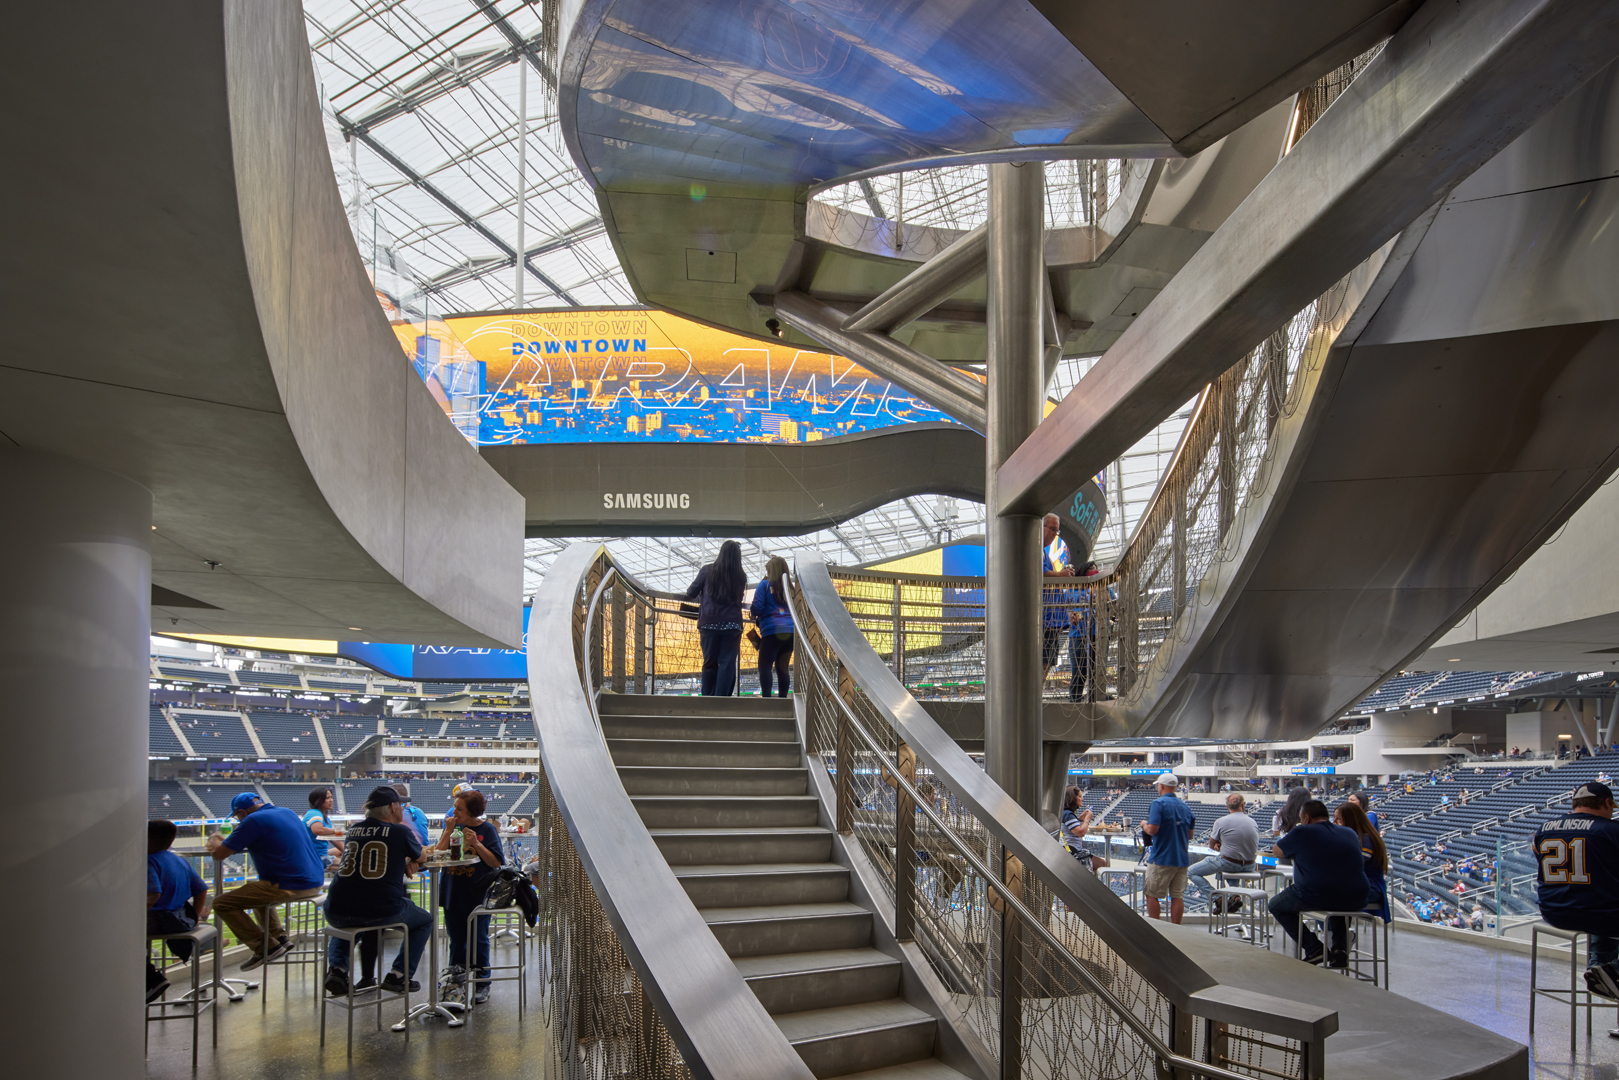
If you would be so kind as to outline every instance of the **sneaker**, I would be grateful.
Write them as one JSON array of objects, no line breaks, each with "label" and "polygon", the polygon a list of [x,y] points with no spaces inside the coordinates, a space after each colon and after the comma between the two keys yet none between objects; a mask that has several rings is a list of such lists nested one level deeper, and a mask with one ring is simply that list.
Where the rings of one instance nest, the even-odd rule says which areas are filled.
[{"label": "sneaker", "polygon": [[[407,985],[404,973],[398,969],[392,969],[383,977],[382,988],[386,991],[393,993],[398,993],[403,991]],[[421,984],[412,978],[408,983],[409,991],[417,994],[421,989]]]},{"label": "sneaker", "polygon": [[333,997],[342,997],[348,994],[349,984],[347,973],[344,969],[330,967],[324,983],[324,987],[327,994]]},{"label": "sneaker", "polygon": [[377,985],[375,978],[371,976],[364,976],[354,984],[354,992],[358,994],[376,987]]},{"label": "sneaker", "polygon": [[150,1004],[160,998],[163,994],[171,985],[169,980],[164,978],[159,981],[148,986],[145,999],[146,1003]]},{"label": "sneaker", "polygon": [[1328,953],[1327,967],[1333,969],[1345,969],[1348,965],[1348,955],[1346,950],[1333,950]]},{"label": "sneaker", "polygon": [[476,988],[473,999],[474,1004],[485,1004],[489,1000],[490,992],[490,986],[486,983],[480,983]]},{"label": "sneaker", "polygon": [[241,966],[241,971],[251,970],[281,957],[290,952],[293,946],[286,938],[280,938],[276,943],[266,954],[250,956]]},{"label": "sneaker", "polygon": [[1619,964],[1611,963],[1590,966],[1586,969],[1585,979],[1588,990],[1593,994],[1619,1001]]},{"label": "sneaker", "polygon": [[1324,954],[1322,950],[1318,948],[1314,951],[1305,953],[1302,959],[1306,964],[1317,965],[1321,963]]}]

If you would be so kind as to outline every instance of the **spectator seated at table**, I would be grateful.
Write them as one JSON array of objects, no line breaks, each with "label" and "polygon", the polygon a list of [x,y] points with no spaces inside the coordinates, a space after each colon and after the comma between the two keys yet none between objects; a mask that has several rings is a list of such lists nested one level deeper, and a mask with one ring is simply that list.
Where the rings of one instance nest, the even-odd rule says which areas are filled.
[{"label": "spectator seated at table", "polygon": [[[409,900],[404,878],[420,869],[424,851],[394,786],[379,786],[371,792],[365,805],[365,820],[351,825],[345,834],[344,853],[329,890],[325,911],[329,925],[342,929],[404,923],[409,932],[381,985],[387,991],[403,990],[408,978],[411,991],[421,989],[413,978],[433,927],[432,915]],[[326,992],[340,997],[349,991],[350,944],[336,937],[329,940]],[[360,938],[362,977],[354,982],[356,992],[375,985],[374,974],[380,934]]]},{"label": "spectator seated at table", "polygon": [[[325,877],[322,860],[327,844],[318,842],[295,812],[265,802],[253,792],[243,792],[232,798],[231,813],[239,822],[229,838],[210,833],[204,845],[217,862],[244,852],[251,855],[259,878],[220,895],[213,906],[240,942],[249,947],[251,956],[240,966],[249,971],[284,954],[291,948],[275,907],[286,902],[317,897]],[[268,907],[268,925],[261,928],[251,912]]]},{"label": "spectator seated at table", "polygon": [[[504,853],[496,827],[484,818],[486,803],[483,793],[469,788],[456,795],[454,812],[437,845],[440,850],[450,850],[458,832],[461,837],[465,856],[479,861],[467,866],[448,867],[442,871],[446,927],[450,944],[450,969],[453,979],[468,972],[467,935],[469,915],[479,906],[504,861]],[[474,1001],[479,1005],[488,1000],[489,950],[488,915],[477,918],[475,950],[471,975],[476,986]]]},{"label": "spectator seated at table", "polygon": [[1160,897],[1167,893],[1170,898],[1170,922],[1180,924],[1184,913],[1184,897],[1190,861],[1189,844],[1196,818],[1189,807],[1176,796],[1179,781],[1172,772],[1164,772],[1156,781],[1158,796],[1149,807],[1149,816],[1141,823],[1142,831],[1152,844],[1144,862],[1148,863],[1145,878],[1147,916],[1154,919],[1161,918]]},{"label": "spectator seated at table", "polygon": [[334,804],[334,796],[331,787],[313,789],[308,795],[309,810],[303,815],[303,821],[316,839],[322,841],[323,865],[329,866],[335,863],[342,853],[342,830],[333,827],[329,816]]},{"label": "spectator seated at table", "polygon": [[1611,788],[1593,780],[1575,790],[1570,811],[1541,825],[1534,838],[1539,905],[1542,919],[1559,929],[1590,934],[1588,965],[1584,979],[1592,993],[1619,1000],[1619,933],[1619,822],[1612,821],[1615,805]]},{"label": "spectator seated at table", "polygon": [[[208,888],[189,861],[169,850],[179,831],[174,821],[159,819],[148,822],[148,849],[147,932],[149,936],[186,933],[208,915]],[[146,1001],[154,1001],[169,985],[168,979],[147,961]],[[182,963],[190,959],[193,943],[190,939],[177,939],[167,943],[168,948]]]},{"label": "spectator seated at table", "polygon": [[[1271,899],[1268,909],[1289,936],[1299,943],[1305,960],[1314,964],[1322,958],[1322,943],[1308,929],[1300,927],[1300,911],[1359,911],[1366,905],[1371,888],[1364,870],[1361,839],[1353,829],[1331,823],[1326,807],[1320,800],[1310,800],[1302,807],[1300,824],[1278,840],[1275,853],[1293,859],[1294,881]],[[1347,964],[1347,948],[1342,920],[1332,919],[1328,928],[1327,966],[1341,968]]]},{"label": "spectator seated at table", "polygon": [[1334,812],[1334,823],[1353,830],[1360,838],[1363,867],[1370,889],[1364,910],[1377,914],[1386,923],[1392,919],[1388,902],[1386,878],[1389,867],[1387,850],[1379,833],[1357,801],[1347,801]]},{"label": "spectator seated at table", "polygon": [[[1191,866],[1188,872],[1191,878],[1206,879],[1209,874],[1254,872],[1259,840],[1257,824],[1251,816],[1245,812],[1245,799],[1240,793],[1233,793],[1226,797],[1227,814],[1216,820],[1211,830],[1207,843],[1217,853]],[[1239,902],[1228,906],[1233,910],[1241,904],[1237,897],[1230,897]]]}]

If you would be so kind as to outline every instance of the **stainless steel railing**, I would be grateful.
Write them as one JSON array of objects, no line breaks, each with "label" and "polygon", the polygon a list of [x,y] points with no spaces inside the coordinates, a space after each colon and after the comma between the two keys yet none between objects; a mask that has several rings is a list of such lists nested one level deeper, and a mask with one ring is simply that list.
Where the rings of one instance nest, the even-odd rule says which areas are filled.
[{"label": "stainless steel railing", "polygon": [[1163,938],[1142,932],[1141,918],[1066,854],[930,719],[861,632],[820,559],[802,557],[789,592],[798,634],[796,680],[804,701],[806,751],[831,788],[838,831],[850,836],[881,876],[897,939],[914,942],[961,1009],[962,1026],[976,1037],[979,1053],[997,1062],[1002,1076],[1037,1078],[1073,1076],[1315,1077],[1321,1075],[1324,1039],[1336,1026],[1335,1014],[1288,1001],[1241,1003]]}]

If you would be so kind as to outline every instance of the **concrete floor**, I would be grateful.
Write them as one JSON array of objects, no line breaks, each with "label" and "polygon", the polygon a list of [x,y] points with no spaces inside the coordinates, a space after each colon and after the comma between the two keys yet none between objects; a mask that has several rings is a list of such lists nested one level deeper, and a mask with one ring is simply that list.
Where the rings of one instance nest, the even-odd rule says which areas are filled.
[{"label": "concrete floor", "polygon": [[[374,1013],[357,1012],[353,1061],[346,1059],[342,1010],[329,1010],[327,1048],[320,1049],[313,970],[292,970],[290,995],[283,994],[281,972],[236,1005],[220,1001],[220,1050],[210,1049],[205,1018],[197,1079],[202,1080],[293,1080],[310,1076],[351,1077],[357,1080],[425,1080],[450,1073],[472,1076],[545,1076],[546,1033],[537,964],[530,950],[529,1008],[519,1021],[515,984],[496,984],[490,1005],[475,1012],[466,1026],[450,1030],[440,1021],[416,1021],[409,1043],[387,1028],[398,1016],[385,1011],[383,1031],[372,1028]],[[1585,1037],[1583,1012],[1578,1027],[1578,1054],[1570,1058],[1567,1007],[1543,998],[1538,1006],[1534,1042],[1528,1038],[1528,956],[1471,943],[1396,931],[1392,946],[1393,991],[1531,1046],[1531,1076],[1538,1080],[1619,1080],[1619,1041],[1606,1033],[1619,1025],[1619,1016],[1613,1008],[1597,1010],[1591,1039]],[[189,1030],[185,1024],[152,1025],[148,1077],[181,1080],[191,1075]],[[1543,980],[1567,970],[1543,960]],[[496,962],[510,962],[511,947],[497,947]],[[269,994],[268,1013],[261,1012],[260,993]],[[1367,1076],[1341,1080],[1376,1080]]]},{"label": "concrete floor", "polygon": [[[535,947],[529,953],[528,1008],[519,1020],[516,983],[495,983],[489,1004],[477,1008],[462,1028],[447,1028],[442,1020],[415,1020],[407,1043],[404,1034],[388,1030],[403,1010],[397,1001],[384,1007],[382,1031],[375,1030],[375,1010],[356,1011],[353,1062],[346,1057],[346,1015],[341,1008],[328,1008],[326,1048],[319,1047],[319,1016],[313,967],[290,970],[290,993],[283,993],[283,973],[279,970],[238,1004],[219,999],[219,1050],[211,1048],[207,1016],[203,1020],[198,1070],[191,1073],[191,1037],[188,1023],[151,1024],[147,1077],[210,1080],[292,1080],[310,1077],[348,1077],[357,1080],[427,1080],[448,1075],[471,1077],[545,1077],[546,1033]],[[496,945],[493,963],[514,963],[515,948]],[[425,999],[427,959],[425,955],[417,976],[423,983],[423,995],[412,995],[412,1004]],[[260,995],[268,992],[268,1011],[262,1011]],[[227,976],[241,975],[227,964]]]}]

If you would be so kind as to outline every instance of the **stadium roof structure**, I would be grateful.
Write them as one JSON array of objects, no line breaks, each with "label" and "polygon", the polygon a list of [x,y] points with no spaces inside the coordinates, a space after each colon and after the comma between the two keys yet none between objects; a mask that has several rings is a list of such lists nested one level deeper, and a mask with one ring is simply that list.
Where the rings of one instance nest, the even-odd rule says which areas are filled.
[{"label": "stadium roof structure", "polygon": [[[526,0],[305,0],[306,24],[334,170],[362,258],[378,288],[407,319],[428,319],[459,312],[635,303],[636,298],[604,229],[594,194],[564,148],[556,117],[554,5]],[[983,530],[984,507],[952,498],[913,497],[801,536],[745,544],[750,571],[769,554],[815,547],[837,563],[877,562]],[[865,207],[901,228],[972,227],[986,214],[985,170],[982,165],[912,170],[831,187],[814,195],[818,202]],[[1095,552],[1104,565],[1117,556],[1153,495],[1189,413],[1189,406],[1167,420],[1108,470],[1109,515]],[[1115,194],[1132,162],[1054,164],[1047,207],[1048,226],[1087,222],[1095,212],[1097,191]],[[717,542],[706,538],[607,539],[617,555],[651,586],[684,586]],[[527,592],[568,539],[530,539],[525,543]],[[1064,358],[1049,389],[1056,401],[1072,390],[1096,358]]]},{"label": "stadium roof structure", "polygon": [[[594,195],[564,149],[555,118],[555,0],[305,0],[305,15],[315,74],[321,90],[333,165],[362,256],[379,287],[413,318],[460,311],[626,304],[635,298],[604,229]],[[516,269],[520,249],[525,270],[520,285]]]}]

